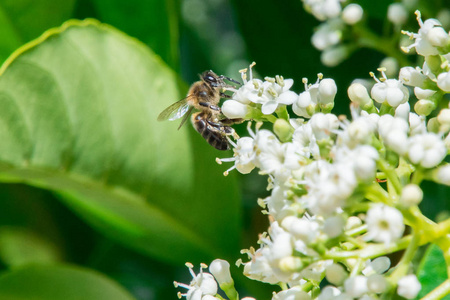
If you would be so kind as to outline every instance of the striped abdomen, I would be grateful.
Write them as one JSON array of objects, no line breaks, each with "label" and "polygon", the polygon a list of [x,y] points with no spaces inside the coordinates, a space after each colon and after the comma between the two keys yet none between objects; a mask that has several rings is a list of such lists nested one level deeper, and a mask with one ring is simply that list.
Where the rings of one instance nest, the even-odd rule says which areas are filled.
[{"label": "striped abdomen", "polygon": [[219,150],[228,150],[229,148],[228,141],[226,135],[232,130],[230,127],[222,125],[220,122],[214,122],[210,120],[210,115],[204,112],[200,112],[192,115],[192,122],[194,127],[210,145],[214,147]]}]

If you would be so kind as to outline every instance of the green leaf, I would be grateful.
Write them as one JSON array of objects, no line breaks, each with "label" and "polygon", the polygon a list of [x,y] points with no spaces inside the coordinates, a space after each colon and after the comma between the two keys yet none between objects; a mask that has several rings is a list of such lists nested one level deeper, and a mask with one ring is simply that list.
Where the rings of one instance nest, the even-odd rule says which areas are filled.
[{"label": "green leaf", "polygon": [[108,300],[112,299],[119,300],[130,300],[135,298],[115,282],[101,274],[88,269],[64,265],[54,265],[50,266],[42,265],[29,266],[13,271],[5,273],[0,276],[0,299],[14,300],[27,299],[41,300],[63,299],[68,300],[72,299],[95,300]]},{"label": "green leaf", "polygon": [[49,28],[59,25],[69,17],[74,7],[75,0],[56,1],[50,0],[0,0],[0,63],[2,63],[13,51],[26,42],[37,37],[43,32]]},{"label": "green leaf", "polygon": [[146,0],[148,1],[134,0],[125,1],[119,0],[111,0],[107,1],[99,0],[92,0],[102,21],[112,25],[132,36],[136,37],[151,47],[154,52],[162,57],[163,60],[171,67],[176,70],[178,68],[179,58],[178,48],[179,48],[178,40],[179,34],[178,30],[179,16],[179,1],[173,0]]},{"label": "green leaf", "polygon": [[60,261],[60,254],[57,248],[49,241],[44,237],[25,228],[13,227],[0,227],[0,257],[3,262],[10,267],[16,267],[31,263],[45,263]]},{"label": "green leaf", "polygon": [[[420,282],[422,286],[422,288],[418,296],[419,299],[423,297],[431,291],[448,278],[445,259],[444,258],[442,250],[436,245],[432,245],[428,247],[428,248],[422,260],[418,269],[417,275]],[[442,299],[450,299],[450,295],[447,296]]]},{"label": "green leaf", "polygon": [[[18,50],[2,67],[0,81],[0,141],[0,180],[7,182],[21,182],[59,192],[63,201],[84,219],[107,236],[127,246],[167,261],[180,263],[189,260],[208,259],[238,250],[238,234],[240,214],[239,196],[234,178],[223,178],[220,168],[213,162],[217,153],[196,132],[193,138],[201,143],[190,143],[186,130],[188,126],[177,132],[177,122],[156,123],[157,114],[172,102],[181,98],[178,89],[178,78],[166,65],[143,44],[106,25],[93,20],[77,21],[72,19],[60,28],[48,31],[42,37]],[[222,236],[228,237],[225,244]]]}]

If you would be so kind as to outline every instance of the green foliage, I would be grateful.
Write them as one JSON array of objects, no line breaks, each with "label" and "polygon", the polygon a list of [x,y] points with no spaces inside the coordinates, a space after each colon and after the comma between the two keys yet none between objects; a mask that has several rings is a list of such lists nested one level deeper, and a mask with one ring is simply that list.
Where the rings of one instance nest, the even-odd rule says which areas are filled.
[{"label": "green foliage", "polygon": [[97,272],[74,266],[64,265],[57,266],[29,265],[29,266],[1,275],[0,276],[0,299],[8,300],[33,299],[39,300],[76,299],[85,299],[100,300],[105,299],[130,300],[135,299],[129,293],[116,283],[103,275]]}]

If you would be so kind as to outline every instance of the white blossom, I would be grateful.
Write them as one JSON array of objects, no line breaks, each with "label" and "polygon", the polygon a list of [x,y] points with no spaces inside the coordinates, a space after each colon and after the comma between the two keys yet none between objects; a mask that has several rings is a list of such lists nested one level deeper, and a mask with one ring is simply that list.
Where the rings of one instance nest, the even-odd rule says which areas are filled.
[{"label": "white blossom", "polygon": [[407,88],[403,85],[401,81],[394,79],[387,79],[385,74],[382,72],[384,81],[381,81],[374,77],[377,82],[373,87],[371,91],[371,95],[373,99],[379,103],[387,102],[391,106],[395,108],[399,105],[408,101],[409,97],[409,92]]},{"label": "white blossom", "polygon": [[425,168],[431,168],[437,166],[445,157],[447,153],[447,150],[444,143],[440,137],[433,133],[416,134],[410,138],[408,144],[408,156],[410,160],[413,164],[419,165]]},{"label": "white blossom", "polygon": [[415,68],[411,67],[404,67],[400,69],[399,75],[399,79],[403,84],[416,87],[421,87],[426,79],[427,79],[427,76],[423,74],[421,69],[418,67]]},{"label": "white blossom", "polygon": [[400,154],[405,154],[408,150],[408,138],[407,133],[409,128],[408,124],[405,120],[401,118],[397,118],[390,115],[382,115],[378,122],[378,131],[385,144],[395,151]]},{"label": "white blossom", "polygon": [[444,42],[442,38],[443,35],[442,30],[443,30],[439,21],[435,19],[429,19],[423,22],[419,11],[416,11],[417,18],[420,28],[417,34],[409,32],[402,32],[415,39],[414,43],[407,47],[402,48],[405,52],[409,52],[410,48],[415,48],[417,53],[422,56],[437,55],[439,54],[438,46],[443,46],[442,43]]},{"label": "white blossom", "polygon": [[382,204],[376,204],[368,210],[366,219],[366,223],[368,227],[367,231],[366,240],[373,240],[377,242],[382,242],[387,245],[390,243],[395,241],[401,237],[404,231],[405,226],[403,222],[403,217],[401,213],[396,209],[392,207]]},{"label": "white blossom", "polygon": [[203,296],[208,295],[213,296],[217,294],[218,287],[216,282],[213,276],[209,273],[203,272],[203,269],[206,268],[206,265],[201,264],[200,272],[197,274],[194,273],[192,264],[188,263],[185,265],[188,267],[192,277],[193,278],[190,284],[188,285],[182,283],[174,282],[175,287],[182,287],[188,289],[188,292],[184,294],[179,293],[180,297],[185,296],[187,300],[199,300],[203,299]]},{"label": "white blossom", "polygon": [[300,288],[301,287],[296,286],[289,289],[285,290],[273,295],[272,300],[310,300],[311,296]]}]

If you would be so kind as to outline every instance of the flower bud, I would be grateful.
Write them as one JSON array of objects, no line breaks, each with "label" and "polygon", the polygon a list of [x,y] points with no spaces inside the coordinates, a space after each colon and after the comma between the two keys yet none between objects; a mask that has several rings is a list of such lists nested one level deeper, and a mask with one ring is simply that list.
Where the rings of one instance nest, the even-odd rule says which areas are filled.
[{"label": "flower bud", "polygon": [[421,289],[421,285],[417,278],[414,274],[410,274],[401,278],[398,282],[398,286],[397,291],[398,295],[403,297],[407,299],[412,299],[416,297]]},{"label": "flower bud", "polygon": [[248,106],[239,102],[235,100],[228,100],[223,103],[222,108],[222,113],[228,118],[232,119],[243,118],[247,115],[248,111]]},{"label": "flower bud", "polygon": [[433,112],[436,107],[435,103],[433,101],[424,99],[420,99],[422,100],[417,101],[415,105],[414,104],[414,109],[415,111],[418,115],[427,116]]},{"label": "flower bud", "polygon": [[322,104],[328,104],[334,102],[334,99],[337,93],[337,88],[336,84],[334,80],[329,78],[325,78],[320,81],[319,86],[318,92],[319,94],[319,102]]},{"label": "flower bud", "polygon": [[293,129],[289,122],[284,119],[277,119],[273,125],[274,133],[278,136],[279,140],[283,142],[288,141],[291,137],[293,133]]},{"label": "flower bud", "polygon": [[384,277],[384,276],[377,274],[373,274],[368,277],[367,284],[368,288],[371,292],[379,294],[385,292],[388,286],[387,281]]},{"label": "flower bud", "polygon": [[395,108],[399,105],[408,101],[409,97],[409,92],[407,88],[399,81],[394,79],[388,79],[383,82],[379,82],[374,85],[371,91],[371,95],[374,100],[380,103],[387,102],[391,106]]},{"label": "flower bud", "polygon": [[361,6],[357,4],[348,4],[344,9],[342,13],[342,18],[345,23],[351,25],[353,25],[357,23],[362,19],[363,15],[363,10]]},{"label": "flower bud", "polygon": [[428,89],[424,89],[417,87],[414,88],[414,93],[417,98],[420,99],[430,99],[436,92],[436,91]]},{"label": "flower bud", "polygon": [[359,104],[360,106],[364,106],[368,104],[373,103],[371,98],[370,97],[366,88],[362,84],[358,83],[352,83],[348,89],[348,95],[351,101],[352,101]]},{"label": "flower bud", "polygon": [[324,50],[321,55],[321,61],[325,66],[330,67],[335,67],[347,58],[349,54],[347,47],[343,46],[338,46],[334,47],[331,47]]},{"label": "flower bud", "polygon": [[392,57],[387,57],[383,59],[380,64],[380,68],[382,68],[386,70],[385,72],[388,77],[392,77],[396,75],[398,71],[399,67],[399,63],[398,63],[397,59],[396,59]]},{"label": "flower bud", "polygon": [[450,92],[450,72],[444,72],[440,74],[439,74],[437,78],[437,86],[442,90],[446,92]]},{"label": "flower bud", "polygon": [[423,192],[420,188],[420,187],[414,184],[408,184],[403,188],[402,193],[400,198],[400,202],[406,207],[416,206],[417,205],[422,201],[423,197]]},{"label": "flower bud", "polygon": [[368,276],[372,274],[381,274],[387,271],[390,267],[391,263],[389,258],[385,256],[381,256],[369,262],[366,267],[362,272],[365,276]]},{"label": "flower bud", "polygon": [[331,283],[337,286],[341,285],[345,280],[348,276],[348,275],[343,266],[339,264],[334,263],[326,268],[326,279]]},{"label": "flower bud", "polygon": [[449,40],[449,36],[447,32],[441,27],[434,27],[429,31],[428,36],[428,38],[431,44],[436,47],[444,47],[448,44]]},{"label": "flower bud", "polygon": [[450,164],[446,164],[442,166],[441,166],[432,172],[432,177],[435,182],[443,184],[450,186]]},{"label": "flower bud", "polygon": [[219,259],[215,259],[211,264],[210,263],[209,270],[213,275],[217,281],[220,285],[225,284],[233,283],[233,280],[230,273],[230,265],[227,261]]},{"label": "flower bud", "polygon": [[427,131],[435,133],[438,133],[440,130],[440,124],[437,118],[438,117],[434,117],[429,119],[426,127]]},{"label": "flower bud", "polygon": [[326,235],[330,238],[334,238],[339,236],[342,232],[345,223],[341,216],[335,216],[326,219],[324,225],[323,230]]},{"label": "flower bud", "polygon": [[356,275],[358,276],[348,278],[345,282],[344,284],[345,288],[345,292],[349,295],[354,298],[358,298],[368,292],[367,279],[367,277],[360,275]]},{"label": "flower bud", "polygon": [[396,25],[401,25],[405,23],[407,21],[408,17],[408,12],[402,3],[391,3],[388,8],[388,12],[387,16],[389,21]]}]

